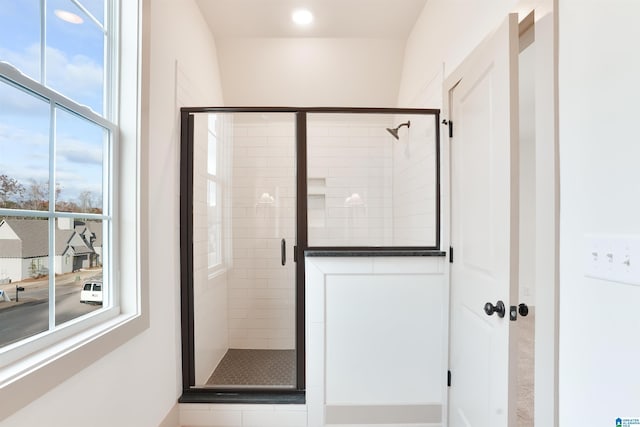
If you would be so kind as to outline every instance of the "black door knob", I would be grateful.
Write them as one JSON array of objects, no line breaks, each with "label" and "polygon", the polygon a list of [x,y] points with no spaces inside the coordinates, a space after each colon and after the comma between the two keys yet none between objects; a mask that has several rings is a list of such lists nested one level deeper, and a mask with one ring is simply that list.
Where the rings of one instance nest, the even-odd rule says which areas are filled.
[{"label": "black door knob", "polygon": [[520,316],[525,317],[528,315],[529,311],[528,306],[524,303],[520,303],[518,307],[518,314],[519,312]]},{"label": "black door knob", "polygon": [[494,314],[495,313],[497,313],[500,318],[504,318],[506,310],[504,303],[500,300],[496,303],[495,307],[492,303],[488,302],[485,304],[484,309],[485,313],[490,316]]}]

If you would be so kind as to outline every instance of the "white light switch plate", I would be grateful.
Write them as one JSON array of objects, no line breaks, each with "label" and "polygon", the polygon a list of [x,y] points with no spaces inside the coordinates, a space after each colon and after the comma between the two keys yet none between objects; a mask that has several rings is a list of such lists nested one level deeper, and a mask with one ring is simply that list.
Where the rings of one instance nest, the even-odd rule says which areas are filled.
[{"label": "white light switch plate", "polygon": [[584,252],[585,276],[611,281],[637,285],[640,285],[640,236],[610,235],[585,235]]}]

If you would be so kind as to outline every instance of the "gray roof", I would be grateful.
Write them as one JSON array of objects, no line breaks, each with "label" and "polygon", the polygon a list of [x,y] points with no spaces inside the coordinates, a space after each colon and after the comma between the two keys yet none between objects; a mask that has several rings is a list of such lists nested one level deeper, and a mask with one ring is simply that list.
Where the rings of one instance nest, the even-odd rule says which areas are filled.
[{"label": "gray roof", "polygon": [[75,254],[78,255],[94,253],[94,252],[95,251],[88,247],[83,245],[84,246],[72,246],[73,249]]},{"label": "gray roof", "polygon": [[22,242],[19,240],[0,239],[0,258],[21,258],[22,248]]},{"label": "gray roof", "polygon": [[[27,258],[44,257],[48,256],[48,220],[44,219],[6,219],[0,223],[0,227],[4,224],[8,225],[15,233],[19,237],[20,241],[5,239],[0,239],[0,257],[5,258],[12,257]],[[59,230],[56,226],[55,245],[55,255],[63,255],[67,249],[70,241],[75,232],[74,230]],[[19,247],[16,252],[16,242],[21,244],[21,255]],[[7,252],[3,252],[6,248]]]},{"label": "gray roof", "polygon": [[87,225],[95,237],[95,239],[93,243],[93,246],[98,247],[102,247],[102,243],[103,227],[102,221],[87,221]]},{"label": "gray roof", "polygon": [[[102,247],[102,221],[89,220],[87,221],[77,221],[75,227],[76,233],[83,234],[87,231],[94,236],[93,247]],[[91,245],[91,243],[87,235],[87,244]]]}]

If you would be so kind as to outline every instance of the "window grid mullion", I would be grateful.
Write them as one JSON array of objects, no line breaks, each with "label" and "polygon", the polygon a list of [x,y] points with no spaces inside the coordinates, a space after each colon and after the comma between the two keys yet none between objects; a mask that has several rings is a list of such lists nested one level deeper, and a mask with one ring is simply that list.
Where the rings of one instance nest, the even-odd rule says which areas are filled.
[{"label": "window grid mullion", "polygon": [[56,187],[55,180],[56,152],[56,103],[50,102],[50,124],[49,147],[49,180],[48,189],[49,193],[48,218],[48,231],[49,235],[48,244],[48,261],[49,311],[49,330],[53,330],[55,326],[55,232],[56,221],[55,214],[55,192]]},{"label": "window grid mullion", "polygon": [[102,32],[106,34],[107,32],[106,28],[103,25],[87,8],[78,1],[76,0],[70,0],[74,5],[80,9],[83,13],[87,15],[90,19]]},{"label": "window grid mullion", "polygon": [[40,14],[41,21],[40,30],[41,31],[40,38],[40,82],[42,85],[46,85],[46,0],[40,0],[41,13]]}]

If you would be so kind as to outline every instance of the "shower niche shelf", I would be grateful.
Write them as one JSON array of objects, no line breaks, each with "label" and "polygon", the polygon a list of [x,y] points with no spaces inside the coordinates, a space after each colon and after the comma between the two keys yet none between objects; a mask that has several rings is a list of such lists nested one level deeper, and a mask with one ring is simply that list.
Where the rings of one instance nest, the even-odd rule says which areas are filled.
[{"label": "shower niche shelf", "polygon": [[326,178],[318,177],[309,177],[307,180],[308,208],[308,227],[325,227],[326,219]]}]

